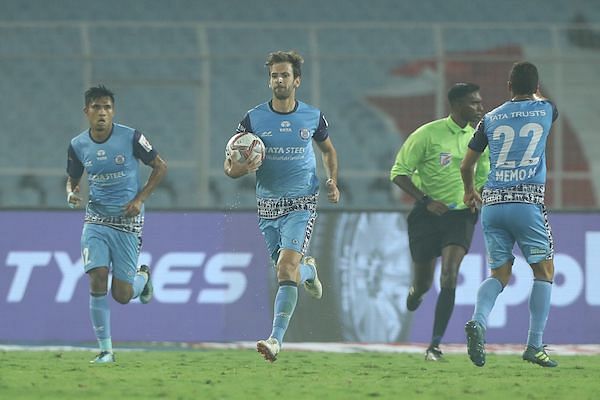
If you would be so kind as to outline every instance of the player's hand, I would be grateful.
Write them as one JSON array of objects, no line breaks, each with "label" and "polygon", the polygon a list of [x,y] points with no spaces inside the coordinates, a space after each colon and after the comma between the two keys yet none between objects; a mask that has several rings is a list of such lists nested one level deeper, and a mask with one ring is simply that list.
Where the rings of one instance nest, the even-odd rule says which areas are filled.
[{"label": "player's hand", "polygon": [[228,165],[229,163],[228,174],[229,176],[235,178],[240,177],[249,173],[254,173],[259,169],[262,164],[261,156],[257,154],[252,158],[240,161],[233,159],[235,158],[230,157],[227,159]]},{"label": "player's hand", "polygon": [[338,189],[336,181],[332,179],[328,179],[326,182],[326,186],[328,194],[328,201],[332,203],[338,203],[340,195],[339,189]]},{"label": "player's hand", "polygon": [[79,185],[76,185],[71,192],[67,193],[67,203],[70,208],[80,207],[82,199],[79,196]]},{"label": "player's hand", "polygon": [[477,191],[473,190],[472,191],[466,192],[465,193],[463,199],[465,205],[469,207],[469,208],[473,213],[477,212],[477,210],[481,208],[482,203],[482,199],[480,195]]},{"label": "player's hand", "polygon": [[444,203],[436,200],[433,200],[429,202],[426,207],[428,211],[436,215],[440,216],[446,213],[449,209]]},{"label": "player's hand", "polygon": [[139,215],[141,211],[143,203],[142,201],[136,198],[134,198],[134,199],[125,205],[125,211],[124,209],[125,216],[129,217],[133,217]]}]

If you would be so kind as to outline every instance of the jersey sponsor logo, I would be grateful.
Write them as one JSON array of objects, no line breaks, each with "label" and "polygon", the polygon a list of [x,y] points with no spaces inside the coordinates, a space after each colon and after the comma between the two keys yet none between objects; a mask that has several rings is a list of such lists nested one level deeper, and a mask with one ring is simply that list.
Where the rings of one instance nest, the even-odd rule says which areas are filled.
[{"label": "jersey sponsor logo", "polygon": [[280,127],[280,132],[283,133],[290,133],[292,132],[291,123],[290,121],[285,120],[281,122]]},{"label": "jersey sponsor logo", "polygon": [[88,160],[84,162],[84,167],[91,167],[93,164],[91,160]]},{"label": "jersey sponsor logo", "polygon": [[309,129],[307,128],[301,128],[299,132],[300,138],[304,140],[308,140],[310,138],[311,134]]},{"label": "jersey sponsor logo", "polygon": [[141,134],[139,139],[138,142],[147,152],[151,152],[152,150],[152,146],[148,140],[147,140],[143,134]]},{"label": "jersey sponsor logo", "polygon": [[115,157],[115,162],[117,165],[121,165],[124,164],[125,160],[125,156],[120,154]]},{"label": "jersey sponsor logo", "polygon": [[114,179],[122,178],[126,176],[125,172],[121,171],[118,172],[102,174],[90,174],[89,176],[89,180],[92,181],[108,181]]},{"label": "jersey sponsor logo", "polygon": [[270,131],[264,131],[258,134],[258,136],[263,137],[271,137],[272,135],[272,131],[268,130]]},{"label": "jersey sponsor logo", "polygon": [[99,149],[96,154],[98,160],[105,160],[107,159],[105,150],[101,149]]},{"label": "jersey sponsor logo", "polygon": [[449,165],[452,159],[452,154],[447,152],[444,152],[440,153],[440,165],[443,167]]}]

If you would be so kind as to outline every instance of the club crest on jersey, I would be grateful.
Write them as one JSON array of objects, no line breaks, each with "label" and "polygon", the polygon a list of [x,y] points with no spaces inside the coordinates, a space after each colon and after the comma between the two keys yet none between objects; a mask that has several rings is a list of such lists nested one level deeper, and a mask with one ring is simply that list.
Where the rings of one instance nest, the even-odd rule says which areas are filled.
[{"label": "club crest on jersey", "polygon": [[311,136],[310,131],[308,128],[301,128],[299,132],[301,139],[306,140],[308,140],[310,137]]},{"label": "club crest on jersey", "polygon": [[451,153],[443,152],[441,153],[440,154],[440,165],[443,167],[449,165],[452,159],[452,155]]},{"label": "club crest on jersey", "polygon": [[124,164],[125,160],[125,156],[120,154],[115,157],[115,162],[117,165],[121,165]]},{"label": "club crest on jersey", "polygon": [[97,159],[100,160],[105,160],[107,159],[105,150],[101,149],[100,148],[97,152]]}]

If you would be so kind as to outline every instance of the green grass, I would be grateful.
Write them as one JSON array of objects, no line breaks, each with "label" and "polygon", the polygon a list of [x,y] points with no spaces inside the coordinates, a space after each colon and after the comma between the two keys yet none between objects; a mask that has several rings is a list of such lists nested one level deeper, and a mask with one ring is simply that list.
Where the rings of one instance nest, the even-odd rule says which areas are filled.
[{"label": "green grass", "polygon": [[521,361],[520,355],[488,355],[487,365],[482,368],[473,367],[466,355],[448,355],[446,363],[425,362],[420,354],[355,353],[347,354],[292,351],[283,352],[277,362],[269,365],[252,350],[167,351],[122,352],[117,352],[117,363],[110,365],[88,365],[94,353],[82,351],[57,352],[43,351],[0,351],[0,399],[7,399],[262,399],[436,399],[500,399],[504,400],[537,399],[600,399],[600,356],[557,356],[560,367],[552,369],[543,368]]}]

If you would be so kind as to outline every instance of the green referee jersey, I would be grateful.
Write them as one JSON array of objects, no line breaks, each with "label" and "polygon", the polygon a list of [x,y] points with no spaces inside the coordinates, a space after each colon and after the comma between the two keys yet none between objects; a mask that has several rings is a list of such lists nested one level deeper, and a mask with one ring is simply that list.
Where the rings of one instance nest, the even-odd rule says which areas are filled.
[{"label": "green referee jersey", "polygon": [[[400,175],[411,176],[414,184],[431,198],[444,203],[451,209],[462,209],[467,208],[463,201],[464,192],[460,169],[461,162],[466,154],[469,142],[473,135],[475,129],[468,124],[464,129],[460,127],[449,117],[428,123],[420,127],[407,138],[398,153],[390,174],[391,180]],[[487,147],[476,165],[475,178],[475,186],[479,190],[486,181],[490,169],[489,158],[489,151]]]}]

